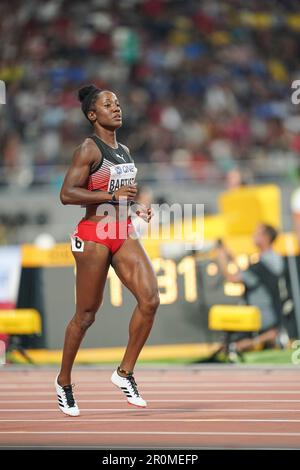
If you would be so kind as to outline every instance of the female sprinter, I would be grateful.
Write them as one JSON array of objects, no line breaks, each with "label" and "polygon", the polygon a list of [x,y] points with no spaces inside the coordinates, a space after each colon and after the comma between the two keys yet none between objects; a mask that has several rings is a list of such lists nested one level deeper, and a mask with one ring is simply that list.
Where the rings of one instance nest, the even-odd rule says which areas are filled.
[{"label": "female sprinter", "polygon": [[[137,302],[129,326],[129,341],[122,361],[111,377],[111,382],[122,390],[130,404],[142,407],[147,405],[139,393],[133,374],[134,366],[150,332],[159,303],[157,280],[150,261],[137,237],[129,236],[133,228],[128,211],[129,205],[133,204],[137,191],[135,180],[136,168],[127,148],[116,141],[116,131],[122,124],[122,114],[118,98],[113,92],[99,89],[92,85],[79,89],[79,98],[83,112],[92,125],[94,133],[83,142],[75,151],[72,163],[65,177],[60,196],[62,203],[86,206],[85,216],[78,225],[72,238],[72,250],[76,263],[76,311],[66,330],[61,369],[55,381],[59,409],[69,416],[78,416],[80,412],[73,395],[71,376],[72,366],[85,333],[95,320],[95,316],[102,302],[104,288],[110,264],[124,285],[132,292]],[[139,214],[148,223],[152,216],[150,208],[144,208]],[[125,216],[120,216],[125,207]]]}]

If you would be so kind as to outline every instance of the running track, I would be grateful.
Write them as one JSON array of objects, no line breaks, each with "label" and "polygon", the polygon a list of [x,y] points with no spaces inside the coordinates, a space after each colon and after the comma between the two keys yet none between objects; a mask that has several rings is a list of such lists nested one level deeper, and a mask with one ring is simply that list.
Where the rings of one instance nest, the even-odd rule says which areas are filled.
[{"label": "running track", "polygon": [[71,418],[63,415],[57,408],[53,382],[57,370],[41,368],[23,368],[7,366],[0,369],[0,447],[69,448],[75,447],[98,448],[283,448],[300,448],[300,367],[276,368],[251,368],[231,366],[207,366],[161,369],[136,369],[136,379],[141,393],[148,402],[148,409],[139,409],[128,405],[121,392],[109,382],[112,369],[94,368],[76,368],[73,376],[76,398],[81,410],[81,417]]}]

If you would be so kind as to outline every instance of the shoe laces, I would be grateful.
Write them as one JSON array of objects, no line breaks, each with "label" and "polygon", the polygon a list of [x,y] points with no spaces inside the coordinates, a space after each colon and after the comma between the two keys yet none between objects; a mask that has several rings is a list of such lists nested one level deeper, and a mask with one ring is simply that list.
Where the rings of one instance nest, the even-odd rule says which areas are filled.
[{"label": "shoe laces", "polygon": [[135,380],[133,375],[129,375],[125,378],[129,381],[134,393],[138,398],[140,395],[137,388],[137,384]]},{"label": "shoe laces", "polygon": [[128,379],[133,390],[133,393],[138,397],[140,396],[137,386],[137,384],[134,377],[132,376],[134,375],[130,375],[127,377],[127,381]]},{"label": "shoe laces", "polygon": [[63,387],[62,387],[64,391],[67,402],[68,407],[74,407],[75,405],[75,400],[73,394],[73,389],[75,385],[73,384],[69,385],[67,385]]}]

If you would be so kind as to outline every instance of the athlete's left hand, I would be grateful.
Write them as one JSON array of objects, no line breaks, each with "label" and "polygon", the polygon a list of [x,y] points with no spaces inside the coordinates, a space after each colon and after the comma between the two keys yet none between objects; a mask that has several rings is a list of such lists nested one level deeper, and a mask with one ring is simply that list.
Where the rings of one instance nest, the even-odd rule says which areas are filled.
[{"label": "athlete's left hand", "polygon": [[150,206],[150,208],[145,207],[147,206],[139,205],[139,209],[136,212],[136,214],[148,223],[149,223],[154,214],[153,210]]}]

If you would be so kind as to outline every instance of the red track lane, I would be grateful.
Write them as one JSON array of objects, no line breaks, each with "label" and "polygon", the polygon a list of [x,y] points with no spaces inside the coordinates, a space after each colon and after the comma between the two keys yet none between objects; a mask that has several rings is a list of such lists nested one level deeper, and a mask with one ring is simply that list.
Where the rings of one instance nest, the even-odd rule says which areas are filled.
[{"label": "red track lane", "polygon": [[141,393],[148,402],[148,409],[141,409],[128,406],[125,398],[110,382],[111,371],[100,369],[76,369],[73,379],[76,384],[75,392],[81,411],[81,416],[76,418],[67,417],[58,411],[53,383],[57,371],[39,368],[20,369],[11,366],[0,369],[0,447],[86,447],[95,446],[101,448],[127,447],[132,448],[263,448],[300,448],[300,368],[268,368],[261,369],[226,367],[202,367],[173,369],[137,370],[136,377]]}]

